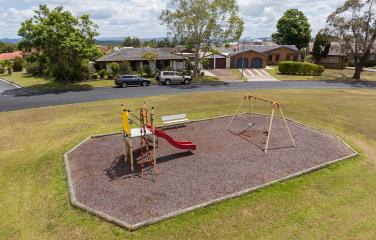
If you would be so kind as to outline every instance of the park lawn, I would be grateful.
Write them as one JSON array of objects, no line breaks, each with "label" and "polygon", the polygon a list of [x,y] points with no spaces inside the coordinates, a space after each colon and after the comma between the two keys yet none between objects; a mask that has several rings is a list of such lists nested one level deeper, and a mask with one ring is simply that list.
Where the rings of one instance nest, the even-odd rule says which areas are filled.
[{"label": "park lawn", "polygon": [[[272,67],[272,69],[266,69],[267,72],[279,80],[316,80],[327,81],[325,80],[332,81],[334,80],[339,81],[354,81],[352,78],[354,71],[355,70],[347,69],[325,69],[321,76],[311,76],[303,75],[283,74],[279,73],[278,68],[279,67]],[[361,80],[366,81],[376,81],[376,72],[373,72],[363,71],[361,75]]]},{"label": "park lawn", "polygon": [[74,90],[84,89],[88,89],[96,87],[114,87],[114,80],[95,80],[87,81],[72,83],[65,83],[54,81],[49,78],[36,76],[32,76],[23,72],[13,72],[12,75],[0,74],[0,78],[7,80],[16,84],[22,87],[39,90],[67,90],[71,89]]},{"label": "park lawn", "polygon": [[173,114],[186,112],[191,120],[233,113],[245,92],[223,92],[186,94],[128,99],[111,100],[0,113],[0,187],[0,239],[260,239],[376,239],[376,120],[376,90],[348,90],[263,90],[251,92],[259,96],[272,99],[280,102],[287,116],[340,135],[360,152],[360,156],[331,166],[325,169],[257,191],[235,199],[225,201],[206,208],[197,210],[177,217],[133,232],[129,232],[104,221],[70,205],[62,154],[91,134],[107,133],[121,130],[120,103],[132,108],[141,105],[143,101],[155,106],[158,115]]}]

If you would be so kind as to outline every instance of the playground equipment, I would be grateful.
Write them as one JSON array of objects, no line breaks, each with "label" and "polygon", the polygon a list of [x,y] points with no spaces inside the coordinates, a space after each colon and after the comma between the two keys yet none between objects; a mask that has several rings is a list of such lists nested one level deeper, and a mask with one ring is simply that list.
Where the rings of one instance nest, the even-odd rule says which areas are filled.
[{"label": "playground equipment", "polygon": [[[266,110],[267,112],[268,106],[270,103],[271,111],[269,125],[268,130],[263,132],[267,137],[264,153],[266,154],[268,149],[269,141],[271,134],[273,119],[275,112],[276,108],[280,113],[285,125],[293,145],[295,148],[295,142],[288,126],[281,107],[279,103],[266,99],[251,95],[250,96],[249,94],[244,96],[242,100],[231,119],[228,125],[227,126],[226,130],[230,130],[229,129],[234,119],[238,114],[239,116],[239,112],[242,106],[246,101],[248,98],[249,112],[249,113],[251,117],[251,122],[252,120],[252,101],[254,105],[253,108],[255,109],[257,104],[257,100],[264,103],[265,115],[267,115]],[[250,123],[251,127],[254,123]]]},{"label": "playground equipment", "polygon": [[[156,137],[153,133],[155,129],[154,124],[154,107],[147,108],[146,103],[143,103],[142,107],[134,110],[122,109],[123,131],[124,144],[125,148],[126,161],[130,160],[131,167],[131,171],[134,171],[134,149],[133,139],[140,138],[141,152],[141,171],[142,177],[146,171],[152,174],[152,176],[157,174],[155,167],[156,165],[156,149],[157,141]],[[131,129],[130,125],[135,124],[138,128]],[[146,163],[149,166],[145,167]]]},{"label": "playground equipment", "polygon": [[[175,140],[165,132],[159,129],[155,128],[154,121],[155,114],[154,113],[154,107],[148,108],[145,102],[142,107],[134,110],[124,109],[122,110],[123,130],[123,134],[126,157],[127,161],[129,159],[131,166],[131,171],[134,172],[134,145],[132,140],[136,138],[140,138],[141,152],[141,169],[142,177],[146,172],[151,174],[152,176],[157,175],[156,168],[156,149],[158,146],[158,137],[165,139],[169,143],[176,148],[181,149],[196,150],[196,145],[189,141],[177,141]],[[131,125],[136,125],[138,128],[131,128]],[[145,165],[149,165],[146,168]]]}]

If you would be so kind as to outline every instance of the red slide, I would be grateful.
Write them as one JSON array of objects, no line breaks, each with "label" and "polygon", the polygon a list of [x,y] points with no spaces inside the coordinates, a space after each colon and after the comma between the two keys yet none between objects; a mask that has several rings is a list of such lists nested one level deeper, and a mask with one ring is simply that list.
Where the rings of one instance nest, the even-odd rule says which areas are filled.
[{"label": "red slide", "polygon": [[[158,137],[164,138],[167,141],[173,146],[179,149],[183,149],[196,150],[196,145],[189,141],[177,141],[173,139],[173,138],[163,131],[161,130],[155,129],[155,135]],[[149,128],[150,132],[152,129]]]}]

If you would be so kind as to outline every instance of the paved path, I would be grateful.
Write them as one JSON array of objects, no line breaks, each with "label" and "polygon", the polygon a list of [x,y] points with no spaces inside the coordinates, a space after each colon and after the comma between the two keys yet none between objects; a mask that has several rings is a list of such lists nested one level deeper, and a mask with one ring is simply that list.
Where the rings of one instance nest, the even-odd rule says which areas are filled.
[{"label": "paved path", "polygon": [[244,69],[244,72],[249,82],[250,81],[279,81],[268,73],[265,69]]},{"label": "paved path", "polygon": [[356,83],[352,82],[346,83],[339,82],[309,81],[270,81],[266,82],[245,82],[202,84],[181,85],[161,86],[139,87],[119,88],[95,88],[90,90],[50,92],[44,92],[34,91],[22,88],[6,90],[0,94],[0,111],[7,111],[64,104],[88,102],[108,99],[129,98],[136,97],[186,93],[199,92],[227,91],[240,90],[269,89],[318,89],[323,88],[327,89],[360,88],[371,88],[376,89],[376,82],[366,82]]}]

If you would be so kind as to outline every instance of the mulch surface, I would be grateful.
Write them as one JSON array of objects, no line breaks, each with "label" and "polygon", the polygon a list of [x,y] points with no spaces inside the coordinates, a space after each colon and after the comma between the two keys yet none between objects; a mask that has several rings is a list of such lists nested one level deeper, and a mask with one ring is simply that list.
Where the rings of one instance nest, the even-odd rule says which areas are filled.
[{"label": "mulch surface", "polygon": [[[265,132],[269,122],[269,117],[256,115],[244,115],[235,119],[231,127],[231,132],[225,130],[230,118],[221,118],[190,123],[182,127],[166,130],[174,139],[182,141],[191,141],[198,146],[196,151],[190,152],[174,148],[163,139],[159,139],[159,146],[157,150],[157,170],[159,175],[153,178],[149,176],[142,178],[137,174],[132,174],[129,165],[125,162],[123,141],[121,134],[92,138],[67,155],[73,189],[77,200],[81,203],[130,224],[138,223],[159,217],[269,182],[339,158],[350,155],[354,153],[337,138],[290,121],[288,123],[297,145],[293,147],[282,119],[274,118],[268,154],[264,154],[263,150],[266,140]],[[136,173],[141,172],[138,167]],[[250,126],[250,121],[255,124]]]}]

